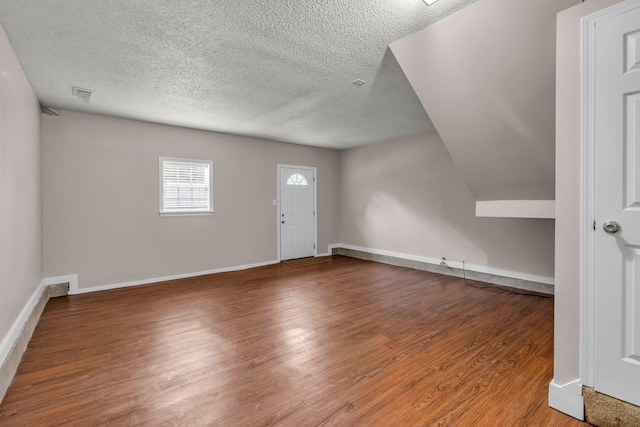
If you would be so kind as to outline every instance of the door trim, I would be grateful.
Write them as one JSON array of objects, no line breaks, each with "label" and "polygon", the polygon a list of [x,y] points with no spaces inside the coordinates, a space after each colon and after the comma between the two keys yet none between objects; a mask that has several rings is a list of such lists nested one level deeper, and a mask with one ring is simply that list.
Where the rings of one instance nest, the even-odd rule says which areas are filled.
[{"label": "door trim", "polygon": [[581,140],[582,156],[581,191],[581,216],[580,220],[582,241],[580,245],[581,253],[580,292],[581,290],[580,309],[580,366],[581,384],[592,387],[594,383],[595,363],[595,233],[594,224],[596,224],[595,211],[595,114],[596,104],[595,95],[597,70],[595,52],[595,41],[597,24],[620,14],[625,13],[638,7],[638,0],[627,0],[610,7],[586,16],[582,18],[581,50],[582,58],[582,85],[581,96],[582,111],[581,118],[582,136]]},{"label": "door trim", "polygon": [[313,184],[314,196],[313,205],[314,215],[313,224],[314,228],[313,232],[314,246],[314,257],[318,255],[317,232],[317,220],[318,216],[317,201],[317,167],[302,166],[283,164],[277,164],[277,211],[276,215],[277,233],[277,261],[281,263],[281,220],[280,222],[281,214],[281,173],[283,168],[292,168],[309,170],[313,172],[314,180]]}]

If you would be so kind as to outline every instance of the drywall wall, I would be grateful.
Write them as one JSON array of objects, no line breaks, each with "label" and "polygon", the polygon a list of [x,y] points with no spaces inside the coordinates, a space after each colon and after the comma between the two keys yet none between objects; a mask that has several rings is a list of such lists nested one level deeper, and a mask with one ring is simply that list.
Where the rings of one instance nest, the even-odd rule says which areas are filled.
[{"label": "drywall wall", "polygon": [[41,117],[39,103],[1,27],[0,28],[0,296],[0,343],[4,343],[21,312],[44,278],[42,272],[41,143]]},{"label": "drywall wall", "polygon": [[556,286],[555,290],[554,341],[554,381],[558,384],[565,384],[580,378],[580,285],[581,265],[580,261],[581,241],[581,109],[581,17],[620,2],[617,0],[587,0],[587,1],[558,14],[557,42],[556,145],[556,223],[557,227],[555,249],[556,257],[555,268]]},{"label": "drywall wall", "polygon": [[445,257],[449,260],[458,262],[464,260],[470,264],[546,277],[553,277],[554,221],[535,219],[475,218],[475,200],[437,133],[429,132],[342,151],[339,243],[424,257],[438,258]]},{"label": "drywall wall", "polygon": [[[277,207],[271,203],[277,196],[277,163],[318,167],[318,253],[324,253],[337,239],[337,202],[339,151],[330,150],[229,135],[63,111],[60,117],[43,116],[44,230],[44,267],[46,277],[77,274],[80,289],[273,261],[277,259]],[[158,156],[213,160],[214,214],[207,216],[160,216],[158,212],[159,185]]]},{"label": "drywall wall", "polygon": [[580,0],[482,0],[471,5],[452,16],[391,45],[391,49],[408,78],[476,200],[554,200],[555,25],[557,12],[577,4]]}]

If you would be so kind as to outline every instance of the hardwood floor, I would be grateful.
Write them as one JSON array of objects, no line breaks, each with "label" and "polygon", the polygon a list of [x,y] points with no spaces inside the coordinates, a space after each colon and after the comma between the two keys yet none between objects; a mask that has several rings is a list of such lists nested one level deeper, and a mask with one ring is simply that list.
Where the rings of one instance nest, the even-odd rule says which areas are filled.
[{"label": "hardwood floor", "polygon": [[460,279],[338,256],[327,263],[300,268],[278,265],[124,289],[53,299],[49,302],[0,409],[0,426],[78,425],[282,426],[407,426],[430,425],[486,426],[580,426],[585,424],[547,407],[547,386],[552,377],[553,333],[553,300],[467,286]]}]

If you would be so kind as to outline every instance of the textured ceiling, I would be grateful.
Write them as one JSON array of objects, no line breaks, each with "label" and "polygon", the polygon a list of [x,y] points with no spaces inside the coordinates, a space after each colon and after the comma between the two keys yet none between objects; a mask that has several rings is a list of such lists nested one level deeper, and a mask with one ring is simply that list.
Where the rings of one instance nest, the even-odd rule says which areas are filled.
[{"label": "textured ceiling", "polygon": [[[421,0],[265,0],[207,1],[123,0],[101,1],[71,0],[0,0],[0,21],[42,105],[52,108],[106,115],[331,148],[345,148],[433,129],[430,120],[388,47],[392,43],[440,20],[470,4],[476,0],[444,0],[427,7]],[[90,105],[72,96],[72,85],[94,91]],[[367,82],[361,87],[351,83],[357,78]]]}]

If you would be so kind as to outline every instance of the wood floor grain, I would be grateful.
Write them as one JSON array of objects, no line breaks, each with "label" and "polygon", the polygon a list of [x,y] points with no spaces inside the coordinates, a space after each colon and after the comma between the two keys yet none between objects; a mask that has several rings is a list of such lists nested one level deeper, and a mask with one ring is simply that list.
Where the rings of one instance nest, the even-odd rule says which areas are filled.
[{"label": "wood floor grain", "polygon": [[0,425],[140,426],[417,426],[446,425],[469,426],[575,426],[587,425],[547,407],[547,387],[552,377],[553,343],[553,300],[466,286],[460,279],[334,255],[330,262],[301,268],[278,265],[98,293],[52,299],[46,307],[16,375],[0,408]]}]

